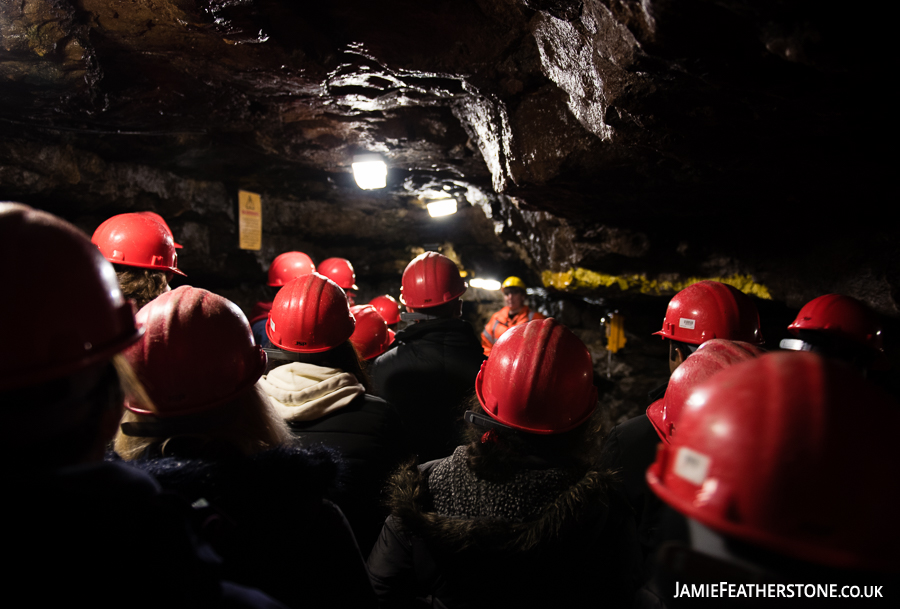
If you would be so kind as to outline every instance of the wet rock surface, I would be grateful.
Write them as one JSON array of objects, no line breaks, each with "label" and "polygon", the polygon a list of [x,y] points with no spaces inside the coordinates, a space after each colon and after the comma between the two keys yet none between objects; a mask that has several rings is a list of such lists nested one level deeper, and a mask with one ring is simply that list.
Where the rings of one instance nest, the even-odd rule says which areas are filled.
[{"label": "wet rock surface", "polygon": [[[265,294],[260,284],[269,261],[284,249],[304,249],[317,260],[336,254],[354,260],[364,299],[385,292],[397,293],[404,263],[423,248],[444,248],[475,276],[521,275],[538,287],[544,274],[578,270],[669,285],[692,278],[746,276],[765,288],[784,316],[821,293],[840,292],[856,295],[893,320],[900,316],[900,263],[896,223],[885,220],[891,170],[884,146],[895,131],[877,87],[891,71],[885,21],[868,13],[811,1],[788,3],[765,0],[462,0],[302,3],[279,0],[23,0],[0,4],[0,197],[30,203],[72,220],[88,232],[111,214],[151,208],[165,216],[182,243],[181,263],[193,284],[218,290],[246,307]],[[236,203],[240,188],[263,196],[263,248],[255,253],[237,248]],[[391,167],[385,191],[359,191],[349,174],[354,153],[381,153]],[[599,301],[647,312],[647,296],[621,282],[573,291],[572,298]],[[449,218],[431,219],[424,204],[439,194],[456,196],[461,210]],[[565,317],[566,294],[549,294],[546,308]],[[599,332],[594,315],[578,314],[576,327]],[[671,295],[664,288],[652,301],[656,309]]]}]

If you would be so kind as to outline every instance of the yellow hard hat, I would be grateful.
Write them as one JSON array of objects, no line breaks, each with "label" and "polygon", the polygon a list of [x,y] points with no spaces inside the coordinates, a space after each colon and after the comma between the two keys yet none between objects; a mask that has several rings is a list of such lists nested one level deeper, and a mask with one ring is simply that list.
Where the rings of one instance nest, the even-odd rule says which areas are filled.
[{"label": "yellow hard hat", "polygon": [[502,289],[509,287],[515,287],[523,290],[527,289],[525,284],[519,277],[513,276],[509,276],[502,284]]}]

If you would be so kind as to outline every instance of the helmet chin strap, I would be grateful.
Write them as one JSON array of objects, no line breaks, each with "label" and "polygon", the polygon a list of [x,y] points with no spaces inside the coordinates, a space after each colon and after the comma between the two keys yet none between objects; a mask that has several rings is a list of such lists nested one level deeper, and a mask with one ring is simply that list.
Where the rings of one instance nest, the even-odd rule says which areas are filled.
[{"label": "helmet chin strap", "polygon": [[486,429],[514,429],[489,417],[470,410],[467,410],[464,414],[463,418],[467,422]]},{"label": "helmet chin strap", "polygon": [[299,361],[302,356],[300,353],[295,353],[280,349],[276,347],[266,348],[262,349],[266,354],[269,361]]}]

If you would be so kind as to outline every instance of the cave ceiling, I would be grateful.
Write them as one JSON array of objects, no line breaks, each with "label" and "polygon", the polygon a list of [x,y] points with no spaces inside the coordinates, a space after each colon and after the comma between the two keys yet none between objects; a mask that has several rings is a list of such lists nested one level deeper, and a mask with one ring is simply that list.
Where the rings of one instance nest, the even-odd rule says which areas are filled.
[{"label": "cave ceiling", "polygon": [[[150,208],[166,215],[180,241],[192,243],[182,258],[189,275],[213,282],[258,273],[279,250],[304,249],[317,258],[344,254],[371,278],[394,275],[418,248],[440,245],[476,274],[500,276],[513,272],[591,290],[608,278],[641,277],[646,285],[705,277],[746,277],[771,297],[796,307],[817,294],[839,290],[862,297],[884,314],[897,316],[900,296],[896,221],[888,221],[892,121],[887,119],[884,79],[894,64],[878,11],[811,1],[747,0],[409,0],[302,2],[287,0],[1,0],[0,13],[0,194],[57,212],[89,230],[111,213]],[[264,248],[253,254],[235,247],[236,190],[260,192],[264,201]],[[352,181],[349,162],[359,152],[381,153],[390,165],[387,189],[361,192]],[[429,218],[422,203],[437,192],[454,194],[462,206],[458,215],[440,221]]]}]

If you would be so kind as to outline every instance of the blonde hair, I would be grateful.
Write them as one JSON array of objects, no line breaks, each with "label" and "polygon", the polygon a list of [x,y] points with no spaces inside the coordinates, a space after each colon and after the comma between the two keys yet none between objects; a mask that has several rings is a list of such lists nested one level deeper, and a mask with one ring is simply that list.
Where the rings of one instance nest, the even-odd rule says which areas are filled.
[{"label": "blonde hair", "polygon": [[[293,437],[286,425],[257,384],[227,403],[207,412],[192,416],[197,428],[193,435],[230,446],[243,455],[249,455],[291,442]],[[114,441],[113,449],[124,460],[134,460],[161,450],[164,444],[174,436],[160,437],[142,437],[126,435],[120,426]],[[158,419],[126,410],[121,423],[140,423]],[[141,400],[142,405],[149,403]]]},{"label": "blonde hair", "polygon": [[153,409],[152,401],[127,358],[121,354],[117,354],[112,357],[112,362],[117,374],[123,395],[128,396],[138,403],[144,404]]}]

